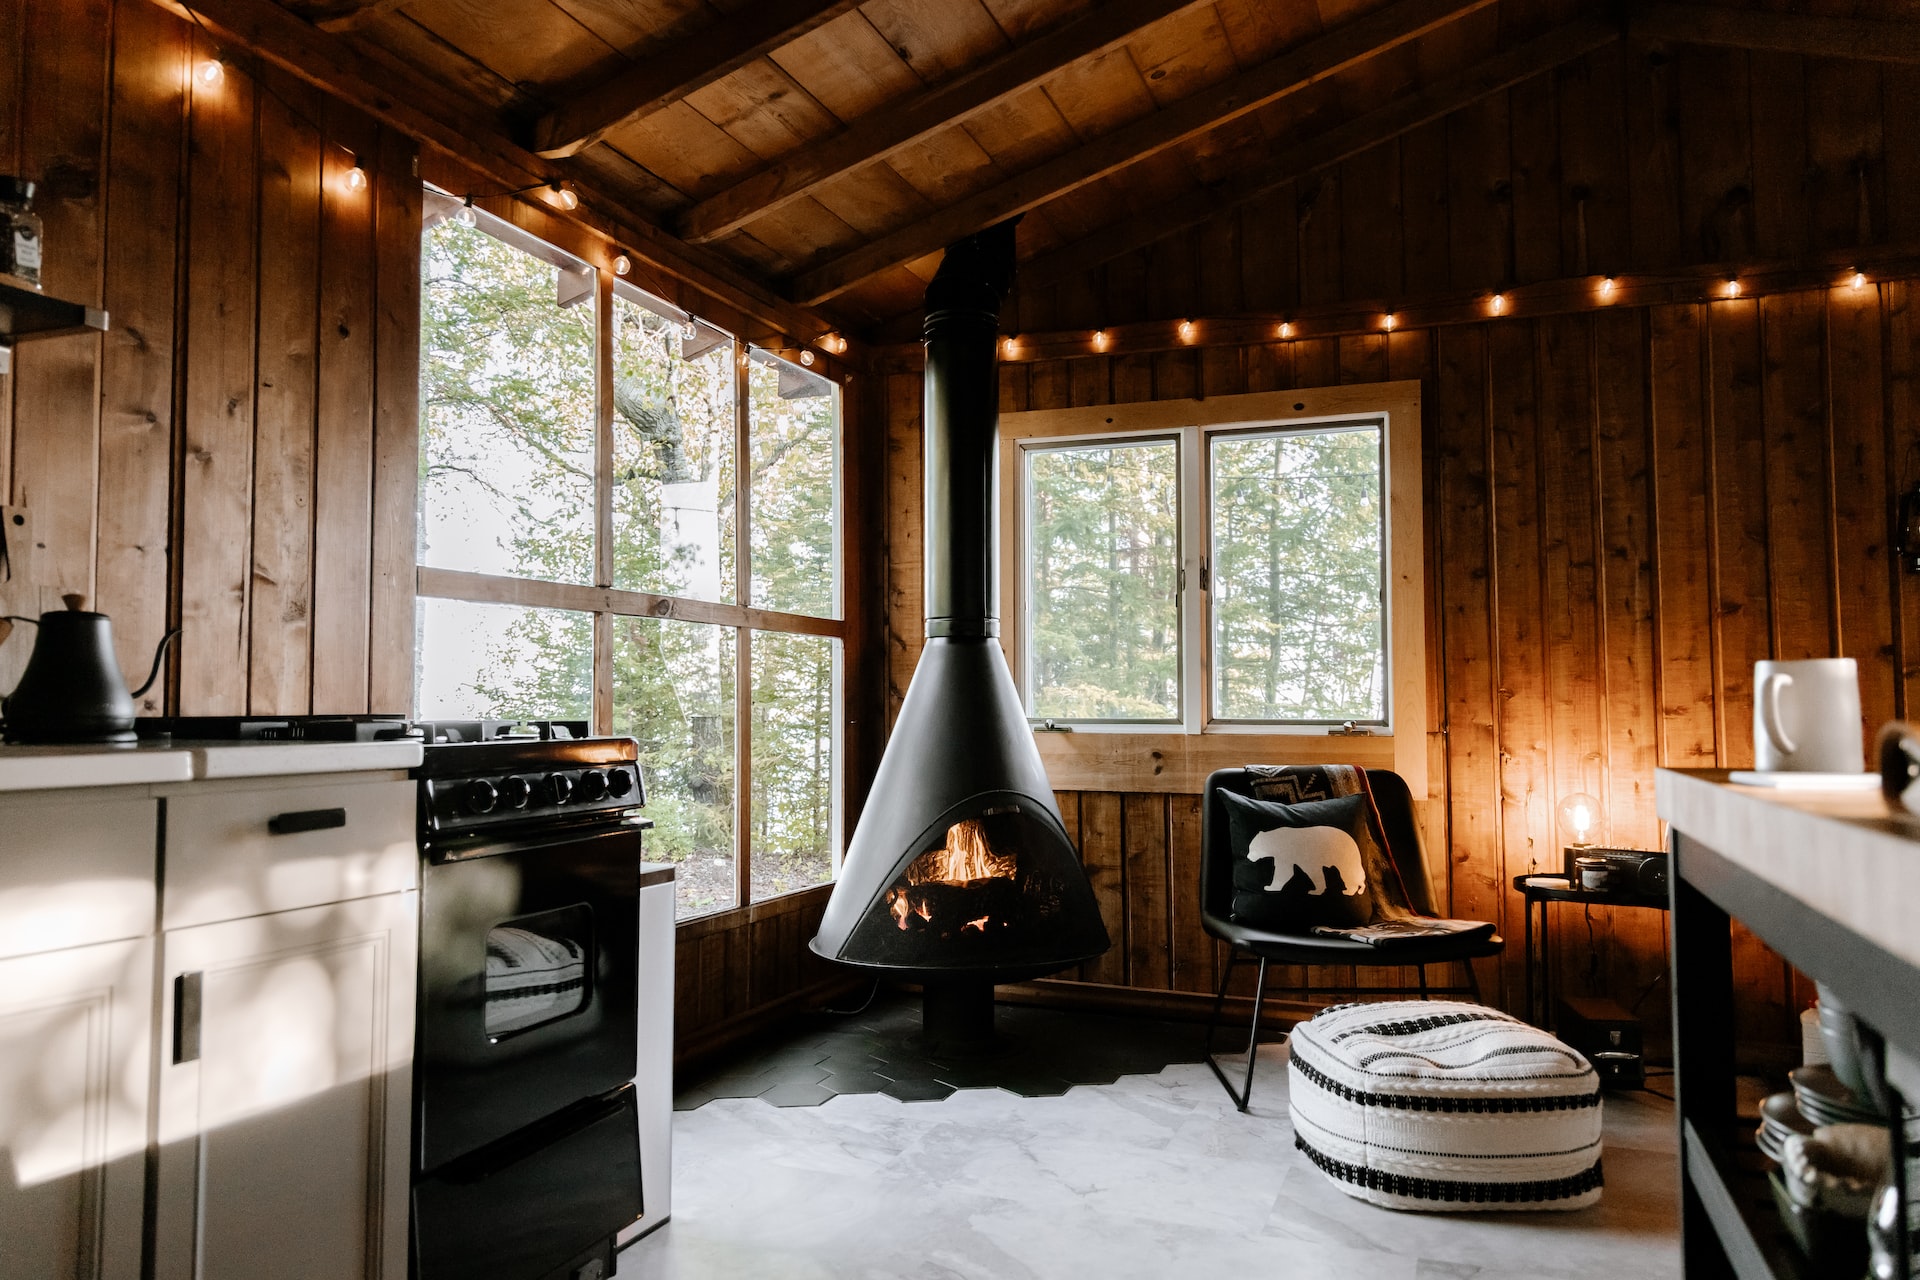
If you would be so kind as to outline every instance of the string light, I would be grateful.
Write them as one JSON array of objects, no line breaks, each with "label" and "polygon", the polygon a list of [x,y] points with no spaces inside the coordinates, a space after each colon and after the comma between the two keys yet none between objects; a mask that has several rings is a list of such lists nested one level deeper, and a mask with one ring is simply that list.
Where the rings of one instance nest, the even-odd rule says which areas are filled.
[{"label": "string light", "polygon": [[815,357],[812,351],[804,349],[800,353],[800,362],[806,366],[812,366],[815,362]]},{"label": "string light", "polygon": [[1384,329],[1391,332],[1396,326],[1397,318],[1394,313],[1389,312],[1384,315]]},{"label": "string light", "polygon": [[1106,330],[1100,329],[1093,332],[1092,341],[1095,351],[1106,352],[1109,342],[1109,338]]},{"label": "string light", "polygon": [[1003,356],[1010,359],[1015,356],[1017,349],[1017,344],[1014,336],[1010,335],[1004,338],[1002,346]]},{"label": "string light", "polygon": [[209,89],[217,87],[223,82],[225,71],[223,62],[217,58],[210,58],[199,63],[193,74],[194,81],[202,87]]},{"label": "string light", "polygon": [[1725,295],[1729,298],[1735,298],[1741,295],[1741,286],[1740,281],[1736,278],[1729,278],[1725,283]]},{"label": "string light", "polygon": [[347,159],[351,162],[343,177],[344,186],[351,193],[357,193],[365,190],[368,185],[368,174],[359,164],[355,155],[349,151]]},{"label": "string light", "polygon": [[1281,339],[1288,340],[1293,337],[1294,327],[1290,322],[1282,322],[1278,327],[1278,335]]},{"label": "string light", "polygon": [[1491,297],[1491,310],[1496,315],[1503,314],[1506,308],[1506,299],[1504,294],[1496,293]]},{"label": "string light", "polygon": [[1193,342],[1195,334],[1195,324],[1190,320],[1183,320],[1178,327],[1178,333],[1181,340],[1187,342]]},{"label": "string light", "polygon": [[569,184],[556,182],[549,184],[554,193],[554,201],[562,208],[569,211],[577,209],[579,202],[577,195]]},{"label": "string light", "polygon": [[473,203],[472,195],[466,196],[462,205],[453,215],[453,220],[467,227],[474,227],[477,223],[477,216]]},{"label": "string light", "polygon": [[743,370],[749,368],[750,359],[748,351],[743,348],[740,352],[737,358],[737,365]]},{"label": "string light", "polygon": [[1600,293],[1603,298],[1611,298],[1615,287],[1615,279],[1610,276],[1603,279],[1600,288]]},{"label": "string light", "polygon": [[1851,287],[1856,291],[1860,291],[1864,289],[1867,283],[1867,279],[1864,273],[1856,271],[1852,277],[1851,282]]},{"label": "string light", "polygon": [[612,264],[616,276],[624,277],[630,274],[632,269],[632,261],[625,253],[616,255]]}]

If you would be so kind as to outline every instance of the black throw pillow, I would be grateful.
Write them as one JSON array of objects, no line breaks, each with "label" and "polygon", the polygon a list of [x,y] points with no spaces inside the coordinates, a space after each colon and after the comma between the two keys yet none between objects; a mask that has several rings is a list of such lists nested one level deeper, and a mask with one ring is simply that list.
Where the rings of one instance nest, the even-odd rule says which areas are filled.
[{"label": "black throw pillow", "polygon": [[1250,799],[1231,792],[1221,792],[1229,821],[1229,842],[1233,858],[1233,920],[1277,931],[1304,932],[1316,926],[1353,927],[1370,922],[1374,899],[1365,872],[1367,861],[1361,842],[1373,842],[1363,794],[1290,804]]}]

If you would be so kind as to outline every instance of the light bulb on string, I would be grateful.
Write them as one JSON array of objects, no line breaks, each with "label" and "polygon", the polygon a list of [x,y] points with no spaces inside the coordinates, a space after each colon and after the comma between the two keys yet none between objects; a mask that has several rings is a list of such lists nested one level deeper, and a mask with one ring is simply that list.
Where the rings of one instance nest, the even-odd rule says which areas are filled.
[{"label": "light bulb on string", "polygon": [[477,216],[471,195],[469,195],[453,215],[453,220],[469,228],[474,227],[477,223]]},{"label": "light bulb on string", "polygon": [[1282,322],[1278,328],[1278,336],[1284,340],[1288,340],[1293,337],[1294,327],[1290,322]]},{"label": "light bulb on string", "polygon": [[1385,330],[1391,332],[1396,326],[1397,318],[1394,313],[1390,312],[1385,314],[1383,322],[1383,326]]},{"label": "light bulb on string", "polygon": [[1851,288],[1857,292],[1864,289],[1867,283],[1867,279],[1864,273],[1856,271],[1851,278]]},{"label": "light bulb on string", "polygon": [[1603,299],[1608,299],[1612,296],[1616,283],[1613,277],[1609,276],[1604,278],[1600,286],[1600,294]]},{"label": "light bulb on string", "polygon": [[1178,327],[1178,333],[1181,340],[1185,342],[1193,342],[1197,328],[1191,320],[1183,320]]},{"label": "light bulb on string", "polygon": [[812,351],[804,349],[800,353],[800,361],[803,365],[811,367],[815,362],[815,357]]},{"label": "light bulb on string", "polygon": [[1493,314],[1497,315],[1504,314],[1506,307],[1506,299],[1504,294],[1497,293],[1492,296],[1490,305]]},{"label": "light bulb on string", "polygon": [[358,193],[363,191],[367,188],[369,180],[366,172],[358,163],[356,158],[350,152],[348,158],[352,163],[343,176],[343,182],[346,189],[351,193]]},{"label": "light bulb on string", "polygon": [[632,262],[628,255],[623,253],[616,255],[613,261],[613,268],[616,275],[624,277],[630,274],[632,270]]},{"label": "light bulb on string", "polygon": [[1092,344],[1095,350],[1101,352],[1106,351],[1109,344],[1109,339],[1106,329],[1095,330],[1092,336]]},{"label": "light bulb on string", "polygon": [[203,88],[210,89],[218,87],[224,80],[225,70],[223,62],[217,57],[203,60],[196,67],[193,74],[194,81]]},{"label": "light bulb on string", "polygon": [[1002,350],[1004,358],[1012,359],[1017,351],[1017,343],[1014,336],[1009,335],[1003,339]]},{"label": "light bulb on string", "polygon": [[1736,278],[1729,278],[1725,283],[1724,289],[1725,295],[1729,298],[1738,298],[1743,290],[1740,281]]},{"label": "light bulb on string", "polygon": [[554,193],[554,201],[562,208],[569,211],[577,209],[579,202],[578,196],[569,184],[553,182],[550,186]]}]

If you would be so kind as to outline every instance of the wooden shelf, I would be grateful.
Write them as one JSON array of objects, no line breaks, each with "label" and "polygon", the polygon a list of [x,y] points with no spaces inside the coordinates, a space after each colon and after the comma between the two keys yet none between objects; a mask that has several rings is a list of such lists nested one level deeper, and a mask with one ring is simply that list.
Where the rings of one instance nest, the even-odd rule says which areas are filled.
[{"label": "wooden shelf", "polygon": [[105,332],[110,325],[105,310],[48,296],[13,276],[0,274],[0,347],[27,340],[91,332]]},{"label": "wooden shelf", "polygon": [[1756,1151],[1742,1155],[1730,1152],[1703,1136],[1689,1119],[1682,1128],[1688,1158],[1683,1162],[1686,1177],[1739,1280],[1813,1280],[1814,1272],[1778,1219],[1764,1169],[1764,1158]]}]

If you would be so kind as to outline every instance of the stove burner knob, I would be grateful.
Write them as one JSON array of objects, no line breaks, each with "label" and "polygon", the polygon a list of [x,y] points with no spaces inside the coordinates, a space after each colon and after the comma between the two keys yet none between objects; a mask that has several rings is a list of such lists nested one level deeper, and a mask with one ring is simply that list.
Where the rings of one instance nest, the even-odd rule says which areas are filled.
[{"label": "stove burner knob", "polygon": [[633,790],[633,779],[629,773],[624,770],[616,769],[608,774],[608,788],[611,795],[616,798],[623,798]]},{"label": "stove burner knob", "polygon": [[484,780],[475,780],[467,784],[464,793],[464,803],[468,812],[476,815],[489,813],[495,808],[500,796],[493,784]]},{"label": "stove burner knob", "polygon": [[563,774],[550,774],[544,781],[547,800],[556,805],[563,805],[567,803],[573,791],[573,782]]},{"label": "stove burner knob", "polygon": [[532,786],[524,777],[510,776],[501,780],[498,787],[500,797],[507,808],[518,810],[527,807],[532,797]]},{"label": "stove burner knob", "polygon": [[578,785],[581,798],[588,802],[600,800],[608,794],[608,777],[602,770],[586,770],[581,774]]}]

